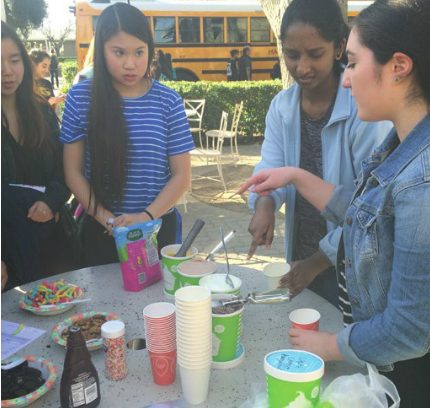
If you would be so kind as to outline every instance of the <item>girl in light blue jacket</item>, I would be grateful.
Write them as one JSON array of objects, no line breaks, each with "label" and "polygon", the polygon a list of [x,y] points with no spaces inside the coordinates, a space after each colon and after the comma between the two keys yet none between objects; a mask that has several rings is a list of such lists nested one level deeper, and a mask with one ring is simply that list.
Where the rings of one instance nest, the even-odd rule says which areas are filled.
[{"label": "girl in light blue jacket", "polygon": [[[281,91],[273,100],[266,118],[266,128],[261,161],[255,168],[255,172],[264,169],[285,166],[298,166],[336,185],[342,184],[352,188],[360,169],[360,164],[383,140],[393,125],[389,122],[370,123],[362,122],[357,116],[357,109],[350,91],[341,86],[343,71],[342,61],[348,30],[336,0],[294,0],[289,5],[282,20],[281,35],[286,65],[296,84],[287,90]],[[248,256],[252,256],[259,245],[271,246],[275,223],[274,212],[279,210],[282,205],[286,203],[285,228],[285,253],[287,262],[293,261],[291,272],[282,279],[281,284],[289,288],[294,296],[301,292],[307,286],[338,306],[338,288],[334,267],[341,228],[330,222],[326,222],[314,208],[303,199],[292,185],[275,190],[269,197],[259,197],[255,194],[250,195],[249,208],[255,212],[248,229],[253,239]]]}]

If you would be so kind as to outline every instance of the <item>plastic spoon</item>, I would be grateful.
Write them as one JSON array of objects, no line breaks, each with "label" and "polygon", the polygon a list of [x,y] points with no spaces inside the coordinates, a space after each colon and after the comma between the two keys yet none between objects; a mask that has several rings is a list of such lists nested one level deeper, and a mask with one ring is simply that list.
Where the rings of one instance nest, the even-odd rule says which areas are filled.
[{"label": "plastic spoon", "polygon": [[[223,244],[221,240],[220,243],[206,256],[205,260],[207,261],[218,251],[223,247]],[[233,230],[225,237],[224,242],[227,243],[234,237],[237,231],[235,230]]]},{"label": "plastic spoon", "polygon": [[1,364],[1,370],[9,370],[15,367],[20,365],[21,364],[27,360],[20,358],[22,359],[19,359],[15,360],[10,363],[6,364]]},{"label": "plastic spoon", "polygon": [[46,305],[42,305],[38,307],[41,308],[47,309],[56,307],[61,306],[65,306],[73,304],[82,303],[87,302],[91,300],[90,298],[85,298],[87,299],[78,299],[68,302],[54,304]]}]

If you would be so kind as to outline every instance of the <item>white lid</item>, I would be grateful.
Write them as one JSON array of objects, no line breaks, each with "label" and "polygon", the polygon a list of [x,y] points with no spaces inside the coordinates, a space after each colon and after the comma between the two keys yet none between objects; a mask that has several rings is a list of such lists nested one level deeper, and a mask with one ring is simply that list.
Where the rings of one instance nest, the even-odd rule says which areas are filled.
[{"label": "white lid", "polygon": [[301,350],[279,350],[266,354],[264,361],[264,369],[267,374],[278,379],[291,382],[310,382],[322,378],[324,371],[324,361],[317,355]]},{"label": "white lid", "polygon": [[125,333],[125,325],[122,321],[116,320],[112,320],[105,323],[101,326],[101,334],[103,338],[111,339],[123,336]]}]

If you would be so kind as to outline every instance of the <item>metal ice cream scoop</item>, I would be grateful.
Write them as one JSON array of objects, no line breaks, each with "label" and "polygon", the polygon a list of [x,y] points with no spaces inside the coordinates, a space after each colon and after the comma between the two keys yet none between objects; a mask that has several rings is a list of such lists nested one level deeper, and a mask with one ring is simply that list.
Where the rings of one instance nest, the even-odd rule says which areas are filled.
[{"label": "metal ice cream scoop", "polygon": [[281,288],[261,293],[256,293],[254,292],[249,294],[244,298],[239,296],[227,295],[222,295],[221,299],[219,294],[216,298],[213,295],[212,302],[212,307],[222,306],[223,307],[232,307],[241,305],[254,304],[266,304],[275,303],[290,302],[292,297],[290,292],[288,288]]}]

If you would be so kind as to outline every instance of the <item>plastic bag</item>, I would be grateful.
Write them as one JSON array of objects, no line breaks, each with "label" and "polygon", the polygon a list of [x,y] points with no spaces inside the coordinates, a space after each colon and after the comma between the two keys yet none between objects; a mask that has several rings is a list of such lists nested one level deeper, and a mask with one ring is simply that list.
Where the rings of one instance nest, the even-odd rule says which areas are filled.
[{"label": "plastic bag", "polygon": [[[368,372],[368,377],[361,374],[356,374],[349,376],[341,376],[334,380],[324,391],[316,408],[400,408],[400,398],[396,388],[392,382],[384,376],[379,374],[373,366],[367,364]],[[392,405],[388,405],[386,394],[395,402]]]},{"label": "plastic bag", "polygon": [[121,268],[124,286],[124,290],[137,292],[153,284],[162,278],[160,262],[158,257],[157,244],[157,234],[162,225],[162,220],[158,220],[137,224],[130,226],[114,228],[114,232]]}]

